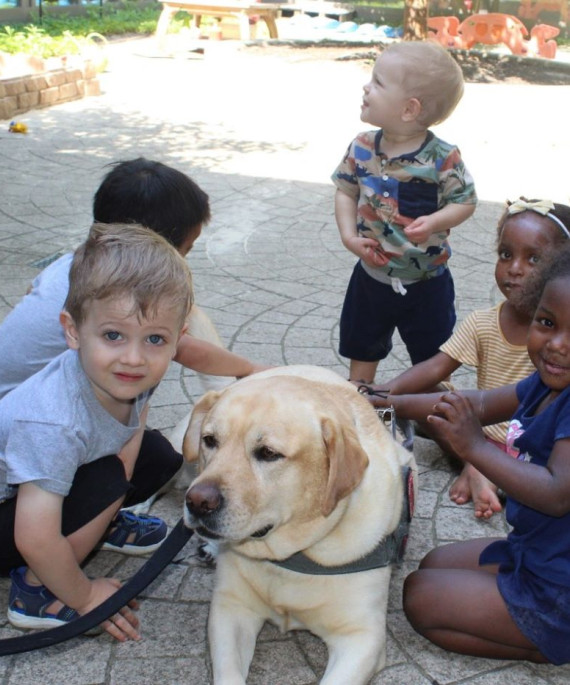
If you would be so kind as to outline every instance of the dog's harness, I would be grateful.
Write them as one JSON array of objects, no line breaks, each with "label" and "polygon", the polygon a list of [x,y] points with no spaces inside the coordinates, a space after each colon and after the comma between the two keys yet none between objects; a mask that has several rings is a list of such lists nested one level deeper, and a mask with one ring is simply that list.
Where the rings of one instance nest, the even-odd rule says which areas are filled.
[{"label": "dog's harness", "polygon": [[299,552],[283,560],[272,560],[273,563],[288,570],[311,575],[334,575],[360,572],[388,566],[402,561],[408,538],[409,525],[412,518],[414,506],[414,485],[412,469],[408,467],[402,467],[402,474],[404,489],[404,496],[399,524],[394,531],[378,543],[376,547],[365,556],[346,564],[335,566],[324,566],[308,558],[303,552]]},{"label": "dog's harness", "polygon": [[[402,473],[404,492],[401,514],[398,525],[394,531],[378,543],[374,549],[366,555],[358,559],[342,565],[332,566],[324,566],[308,558],[303,552],[299,552],[283,560],[272,560],[274,564],[289,570],[312,575],[332,575],[354,573],[388,566],[402,561],[404,555],[408,537],[409,527],[413,514],[415,501],[413,473],[411,467],[402,467]],[[414,431],[410,423],[397,421],[393,407],[384,409],[376,408],[380,420],[384,423],[395,439],[401,438],[400,443],[409,451],[413,450]],[[386,398],[388,391],[379,390],[374,392],[367,384],[363,384],[358,387],[358,391],[362,394],[376,394]]]}]

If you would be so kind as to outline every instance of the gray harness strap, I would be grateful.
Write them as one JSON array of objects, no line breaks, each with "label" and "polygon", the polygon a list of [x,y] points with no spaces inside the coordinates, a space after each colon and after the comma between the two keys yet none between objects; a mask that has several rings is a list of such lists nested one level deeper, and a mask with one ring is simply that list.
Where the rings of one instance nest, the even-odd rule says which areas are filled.
[{"label": "gray harness strap", "polygon": [[313,575],[335,575],[353,573],[384,567],[400,562],[403,558],[407,541],[409,528],[413,510],[413,475],[410,467],[402,467],[402,473],[404,488],[404,495],[400,520],[395,530],[378,544],[373,550],[363,557],[343,565],[335,566],[324,566],[308,558],[303,552],[299,552],[283,560],[272,560],[273,563],[285,569],[301,573]]}]

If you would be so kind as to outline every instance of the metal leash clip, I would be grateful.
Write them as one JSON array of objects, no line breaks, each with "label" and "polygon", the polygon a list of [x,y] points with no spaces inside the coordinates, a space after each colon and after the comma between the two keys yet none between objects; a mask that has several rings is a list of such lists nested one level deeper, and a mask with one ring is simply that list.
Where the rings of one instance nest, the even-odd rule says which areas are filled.
[{"label": "metal leash clip", "polygon": [[[394,439],[404,446],[408,451],[413,452],[414,434],[414,427],[411,421],[403,419],[397,419],[395,408],[392,406],[386,408],[374,407],[379,418],[391,433]],[[369,384],[362,382],[357,388],[359,393],[365,395],[374,395],[386,399],[389,395],[390,389],[373,389]]]},{"label": "metal leash clip", "polygon": [[407,450],[413,452],[414,436],[414,427],[411,421],[404,419],[398,419],[394,407],[387,408],[375,408],[378,416],[391,433],[394,439],[402,445]]},{"label": "metal leash clip", "polygon": [[375,410],[380,420],[381,420],[391,433],[394,439],[397,439],[398,427],[397,427],[395,410],[392,406],[388,408],[375,408]]}]

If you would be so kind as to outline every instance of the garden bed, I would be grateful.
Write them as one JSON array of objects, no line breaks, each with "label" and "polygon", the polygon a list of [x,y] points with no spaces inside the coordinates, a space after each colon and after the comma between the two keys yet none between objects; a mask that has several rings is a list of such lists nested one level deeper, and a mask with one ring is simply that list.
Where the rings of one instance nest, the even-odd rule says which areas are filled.
[{"label": "garden bed", "polygon": [[10,120],[15,116],[33,109],[45,107],[81,98],[87,95],[100,95],[100,87],[95,64],[90,60],[84,60],[78,57],[68,60],[64,58],[51,58],[47,60],[23,55],[2,55],[0,61],[0,119]]}]

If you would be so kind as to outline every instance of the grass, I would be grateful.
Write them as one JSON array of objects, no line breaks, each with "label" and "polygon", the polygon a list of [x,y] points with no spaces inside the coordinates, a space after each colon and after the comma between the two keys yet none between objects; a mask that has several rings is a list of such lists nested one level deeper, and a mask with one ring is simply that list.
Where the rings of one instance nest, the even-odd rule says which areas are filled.
[{"label": "grass", "polygon": [[63,14],[54,15],[44,12],[42,23],[42,28],[51,35],[60,34],[67,30],[87,35],[92,32],[97,32],[103,35],[108,36],[131,34],[140,34],[147,35],[154,32],[162,7],[158,2],[151,5],[141,5],[134,3],[118,7],[111,4],[105,4],[101,7],[87,7],[85,16],[71,16]]},{"label": "grass", "polygon": [[[101,13],[98,7],[88,7],[85,16],[71,16],[63,14],[52,15],[45,11],[40,26],[38,17],[33,23],[4,25],[0,29],[0,50],[12,54],[20,52],[37,55],[43,58],[68,54],[77,54],[88,41],[89,34],[96,33],[108,37],[130,35],[151,35],[155,30],[162,6],[157,3],[151,6],[133,5],[119,8],[109,5],[104,5]],[[187,14],[174,19],[171,23],[170,30],[175,32],[190,21]]]}]

